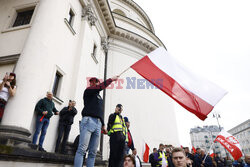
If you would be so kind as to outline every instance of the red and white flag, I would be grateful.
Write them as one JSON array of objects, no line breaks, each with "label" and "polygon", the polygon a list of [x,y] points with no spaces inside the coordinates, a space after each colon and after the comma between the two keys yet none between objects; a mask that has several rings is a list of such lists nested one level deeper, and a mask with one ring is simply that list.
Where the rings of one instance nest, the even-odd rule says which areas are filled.
[{"label": "red and white flag", "polygon": [[149,160],[149,147],[146,142],[145,144],[144,142],[143,153],[143,161],[147,163]]},{"label": "red and white flag", "polygon": [[167,51],[164,48],[160,47],[141,59],[131,66],[135,71],[150,82],[168,95],[172,98],[183,107],[189,111],[194,114],[202,120],[205,120],[214,107],[219,101],[227,92],[213,83],[195,75],[169,55]]},{"label": "red and white flag", "polygon": [[214,157],[214,153],[212,149],[209,151],[209,153],[210,157]]},{"label": "red and white flag", "polygon": [[233,136],[227,132],[223,130],[218,134],[218,135],[214,141],[214,142],[217,141],[223,146],[225,147],[235,160],[237,160],[244,155],[243,154],[243,153],[240,145],[237,139]]},{"label": "red and white flag", "polygon": [[192,146],[193,153],[196,153],[196,150],[194,146]]}]

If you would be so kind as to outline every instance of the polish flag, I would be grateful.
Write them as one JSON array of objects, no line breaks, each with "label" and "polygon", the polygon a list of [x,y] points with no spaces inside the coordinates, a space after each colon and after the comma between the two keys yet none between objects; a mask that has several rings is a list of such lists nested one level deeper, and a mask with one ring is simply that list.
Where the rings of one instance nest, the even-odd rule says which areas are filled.
[{"label": "polish flag", "polygon": [[146,142],[145,144],[144,142],[143,156],[143,161],[147,163],[149,160],[149,147]]},{"label": "polish flag", "polygon": [[235,160],[237,160],[244,155],[243,154],[243,153],[240,145],[238,140],[233,136],[227,132],[223,130],[218,134],[218,135],[214,141],[214,142],[216,141],[218,142],[227,149],[227,150],[232,156]]},{"label": "polish flag", "polygon": [[194,146],[192,146],[193,153],[196,153],[196,150]]},{"label": "polish flag", "polygon": [[195,75],[169,55],[167,51],[164,48],[160,47],[141,59],[131,66],[134,70],[173,99],[183,107],[195,115],[202,120],[205,120],[214,107],[219,101],[227,92],[213,83]]},{"label": "polish flag", "polygon": [[214,157],[214,153],[212,149],[211,149],[209,153],[210,157]]}]

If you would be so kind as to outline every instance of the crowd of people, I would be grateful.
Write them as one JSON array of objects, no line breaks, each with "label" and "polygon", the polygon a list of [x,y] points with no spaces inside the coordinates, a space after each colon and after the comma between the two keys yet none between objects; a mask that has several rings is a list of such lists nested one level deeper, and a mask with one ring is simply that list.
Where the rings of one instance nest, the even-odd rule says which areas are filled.
[{"label": "crowd of people", "polygon": [[[106,130],[103,117],[103,100],[99,93],[100,91],[104,89],[110,84],[118,79],[118,75],[109,79],[102,83],[96,78],[91,78],[89,81],[90,85],[84,92],[83,98],[84,102],[84,107],[82,111],[82,119],[80,125],[80,134],[74,162],[74,166],[82,166],[85,157],[88,150],[88,157],[86,163],[88,167],[94,166],[97,149],[99,145],[100,137],[101,132],[110,136],[110,148],[109,167],[123,167],[124,156],[128,154],[130,149],[134,153],[132,154],[138,167],[141,166],[141,161],[134,146],[132,136],[129,129],[130,125],[129,119],[126,117],[123,118],[121,114],[123,107],[120,103],[116,105],[114,113],[110,114]],[[55,149],[55,153],[59,153],[66,154],[66,144],[77,110],[75,107],[76,103],[74,100],[69,100],[68,106],[64,107],[60,112],[57,110],[53,101],[53,92],[48,91],[45,97],[39,100],[35,106],[36,120],[35,131],[33,135],[32,143],[36,146],[39,151],[46,152],[43,145],[52,115],[59,115],[59,119],[58,134]],[[16,89],[16,77],[15,73],[6,73],[2,81],[0,81],[0,122],[3,116],[5,107],[9,98],[15,95]]]},{"label": "crowd of people", "polygon": [[[103,105],[103,100],[99,93],[104,89],[109,86],[112,82],[117,80],[119,76],[115,76],[101,83],[98,78],[91,78],[89,81],[89,87],[85,89],[83,97],[84,103],[84,107],[82,111],[82,119],[80,127],[80,133],[79,142],[74,161],[74,167],[82,167],[85,155],[88,151],[88,157],[86,161],[86,167],[92,167],[94,166],[96,154],[100,139],[100,133],[106,134],[110,137],[109,144],[110,144],[109,167],[119,167],[128,166],[131,162],[137,167],[141,167],[141,161],[134,146],[132,135],[129,128],[130,124],[128,117],[123,117],[121,114],[123,110],[122,104],[117,104],[114,110],[114,113],[110,114],[108,120],[107,129],[104,122]],[[132,150],[132,154],[128,154],[130,150]]]},{"label": "crowd of people", "polygon": [[[245,163],[241,158],[239,159],[234,161],[228,156],[225,158],[221,158],[219,154],[217,153],[211,156],[210,154],[206,154],[205,150],[198,148],[195,149],[195,153],[193,149],[190,154],[190,152],[189,147],[178,148],[174,148],[172,145],[168,145],[160,144],[158,150],[155,148],[153,149],[153,153],[150,154],[149,158],[149,162],[150,162],[152,167],[250,167],[250,155],[245,155]],[[179,153],[176,153],[176,150],[179,150]]]},{"label": "crowd of people", "polygon": [[[41,151],[45,151],[44,147],[43,149],[43,144],[48,126],[49,126],[50,119],[54,114],[56,115],[60,115],[58,134],[56,145],[55,152],[58,152],[60,147],[61,149],[60,153],[65,153],[65,148],[68,137],[70,132],[71,126],[73,123],[74,117],[77,113],[77,111],[75,107],[76,102],[72,100],[70,100],[68,106],[63,108],[60,112],[55,108],[55,105],[53,101],[52,102],[53,95],[51,92],[47,92],[47,93],[46,97],[38,101],[35,107],[35,111],[37,115],[35,134],[34,132],[32,143],[36,145],[37,139],[38,141],[38,136],[40,135],[39,139],[38,150]],[[0,122],[1,122],[4,114],[4,110],[9,98],[14,96],[16,92],[17,87],[16,84],[16,74],[12,72],[10,73],[6,73],[4,77],[0,82]],[[61,143],[62,135],[63,136],[63,140]]]},{"label": "crowd of people", "polygon": [[[82,112],[82,119],[80,122],[80,132],[78,144],[75,155],[74,162],[74,167],[82,167],[85,160],[86,153],[88,152],[88,157],[86,161],[86,167],[94,167],[96,155],[101,133],[106,134],[110,137],[109,144],[110,144],[109,167],[142,167],[142,163],[137,153],[130,130],[130,122],[128,118],[121,115],[123,108],[122,104],[117,104],[114,113],[110,114],[108,119],[107,130],[104,121],[103,104],[103,100],[99,93],[113,82],[117,80],[120,76],[115,76],[101,83],[96,77],[89,79],[89,87],[86,88],[83,95],[84,105]],[[158,149],[154,148],[149,157],[149,161],[152,167],[224,167],[250,167],[250,155],[245,155],[245,162],[241,159],[234,161],[231,160],[229,156],[223,159],[217,154],[212,157],[207,155],[203,149],[197,148],[195,152],[190,153],[189,147],[181,148],[175,148],[171,145],[160,144]],[[69,100],[68,106],[64,107],[60,112],[57,110],[53,101],[53,92],[47,92],[46,97],[38,101],[35,107],[35,111],[37,114],[36,127],[32,142],[36,146],[39,134],[38,150],[45,152],[43,145],[47,129],[49,125],[50,119],[53,115],[59,115],[58,137],[56,141],[55,152],[66,154],[66,144],[77,110],[75,107],[76,103],[74,100]],[[15,95],[16,89],[16,73],[6,73],[6,74],[0,84],[0,123],[4,113],[4,109],[9,98]],[[132,154],[129,153],[131,149]]]}]

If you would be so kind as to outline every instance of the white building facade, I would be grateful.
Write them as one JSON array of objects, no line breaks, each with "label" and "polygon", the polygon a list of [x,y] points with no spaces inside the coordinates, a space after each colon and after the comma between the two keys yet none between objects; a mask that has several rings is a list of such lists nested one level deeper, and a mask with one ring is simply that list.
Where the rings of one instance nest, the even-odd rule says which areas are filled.
[{"label": "white building facade", "polygon": [[[75,100],[78,113],[75,118],[68,141],[72,142],[79,133],[79,122],[82,118],[81,113],[83,106],[83,93],[89,77],[97,77],[103,79],[118,75],[148,53],[160,46],[165,46],[155,34],[151,21],[143,10],[134,2],[129,0],[32,0],[0,0],[0,78],[4,76],[6,72],[15,72],[17,76],[17,91],[15,96],[8,101],[1,124],[3,128],[17,127],[22,129],[18,137],[27,142],[31,141],[35,128],[36,115],[34,108],[39,99],[43,98],[48,90],[53,92],[55,105],[59,111],[68,104],[69,99]],[[131,123],[131,132],[139,155],[141,156],[144,140],[151,148],[158,147],[159,143],[179,145],[174,107],[173,101],[165,94],[151,85],[133,70],[131,68],[121,76],[120,81],[113,84],[102,94],[105,101],[105,122],[106,124],[109,114],[114,112],[116,104],[121,103],[124,107],[123,116],[127,116]],[[59,118],[55,115],[50,120],[50,124],[44,142],[44,148],[53,153],[55,145]],[[99,149],[102,153],[104,160],[108,159],[109,151],[109,137],[104,135]],[[13,137],[13,133],[7,130],[3,132]]]},{"label": "white building facade", "polygon": [[250,119],[249,119],[244,122],[236,126],[228,131],[231,134],[239,141],[241,147],[244,154],[250,154]]},{"label": "white building facade", "polygon": [[192,128],[190,129],[190,133],[191,143],[195,148],[199,148],[203,149],[207,152],[209,152],[210,147],[212,146],[211,151],[212,149],[214,153],[218,153],[223,157],[227,156],[226,155],[224,147],[219,144],[221,143],[216,142],[212,147],[213,142],[217,136],[220,132],[219,126],[211,125],[209,126],[198,127]]}]

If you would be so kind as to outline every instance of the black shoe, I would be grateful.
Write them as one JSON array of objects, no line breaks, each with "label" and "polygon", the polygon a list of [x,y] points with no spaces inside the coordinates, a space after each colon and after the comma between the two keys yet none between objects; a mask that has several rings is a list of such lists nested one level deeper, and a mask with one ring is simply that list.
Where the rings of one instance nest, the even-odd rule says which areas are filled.
[{"label": "black shoe", "polygon": [[57,149],[55,149],[55,153],[59,153],[59,150]]},{"label": "black shoe", "polygon": [[61,154],[67,155],[69,153],[66,151],[61,151]]},{"label": "black shoe", "polygon": [[31,143],[28,144],[28,145],[31,149],[36,150],[38,149],[38,145]]},{"label": "black shoe", "polygon": [[44,148],[40,147],[37,149],[42,152],[47,152]]}]

